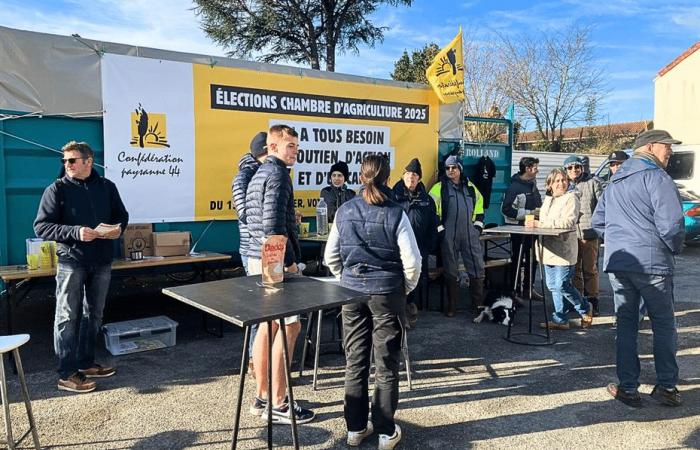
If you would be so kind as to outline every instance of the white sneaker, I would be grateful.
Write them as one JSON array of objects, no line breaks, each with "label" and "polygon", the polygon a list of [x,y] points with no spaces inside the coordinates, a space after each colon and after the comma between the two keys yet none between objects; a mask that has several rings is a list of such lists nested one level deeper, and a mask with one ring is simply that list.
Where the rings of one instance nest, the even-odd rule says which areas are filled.
[{"label": "white sneaker", "polygon": [[383,434],[379,434],[379,441],[378,450],[392,450],[400,442],[402,435],[401,429],[397,423],[395,426],[395,433],[391,436]]},{"label": "white sneaker", "polygon": [[368,421],[366,428],[364,430],[355,432],[348,431],[347,440],[347,445],[352,446],[359,446],[364,439],[374,433],[374,428],[372,422]]}]

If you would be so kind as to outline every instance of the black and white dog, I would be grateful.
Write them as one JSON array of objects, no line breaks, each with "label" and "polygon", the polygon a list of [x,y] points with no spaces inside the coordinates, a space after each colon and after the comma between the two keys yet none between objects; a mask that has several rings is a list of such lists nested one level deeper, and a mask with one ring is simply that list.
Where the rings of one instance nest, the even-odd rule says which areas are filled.
[{"label": "black and white dog", "polygon": [[501,291],[489,291],[485,297],[485,307],[477,317],[472,321],[475,323],[481,323],[486,317],[492,322],[507,326],[508,326],[513,319],[515,303],[512,297]]}]

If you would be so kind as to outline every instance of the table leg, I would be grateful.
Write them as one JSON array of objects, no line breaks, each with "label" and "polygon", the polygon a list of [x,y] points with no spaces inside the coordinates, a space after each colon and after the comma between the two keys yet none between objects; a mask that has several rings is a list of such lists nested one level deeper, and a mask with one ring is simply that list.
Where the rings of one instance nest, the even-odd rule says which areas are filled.
[{"label": "table leg", "polygon": [[[516,265],[515,278],[513,282],[513,295],[515,296],[517,289],[519,279],[520,265],[521,264],[523,247],[524,240],[521,241],[518,251],[518,257]],[[506,340],[510,340],[511,336],[511,332],[514,320],[514,317],[509,323],[507,329],[507,333]],[[515,310],[515,305],[512,309]],[[512,248],[511,249],[511,253],[513,253]]]},{"label": "table leg", "polygon": [[532,301],[533,297],[532,293],[534,281],[534,274],[532,268],[533,267],[532,263],[535,256],[534,241],[534,236],[530,235],[529,238],[530,243],[529,258],[527,266],[524,270],[529,271],[528,284],[529,314],[528,327],[528,331],[531,335],[533,333],[532,328],[532,317],[533,319],[532,310]]},{"label": "table leg", "polygon": [[296,420],[294,409],[294,401],[292,384],[289,352],[288,349],[284,317],[280,321],[280,327],[283,344],[284,365],[287,384],[288,398],[289,403],[288,405],[292,426],[292,435],[294,448],[298,450],[299,449]]},{"label": "table leg", "polygon": [[310,334],[312,330],[314,314],[313,312],[310,312],[307,319],[307,325],[303,341],[302,354],[300,363],[299,368],[299,377],[303,377],[303,371],[308,351],[309,342]]},{"label": "table leg", "polygon": [[250,326],[247,326],[244,333],[243,354],[240,371],[240,377],[237,401],[236,412],[235,410],[234,426],[231,449],[235,450],[237,446],[239,428],[242,404],[242,400],[244,392],[244,386],[249,357],[248,352],[248,347],[251,331]]},{"label": "table leg", "polygon": [[268,423],[267,437],[268,449],[272,450],[272,410],[273,406],[272,387],[272,347],[273,343],[272,328],[272,321],[267,321],[268,333],[268,347],[267,351],[268,355],[267,361],[268,365],[267,369],[268,381],[268,393],[267,397]]},{"label": "table leg", "polygon": [[312,383],[312,387],[314,391],[317,389],[317,379],[319,360],[320,356],[321,336],[322,324],[323,314],[323,310],[318,310],[318,317],[316,335],[315,355],[314,360],[313,379]]}]

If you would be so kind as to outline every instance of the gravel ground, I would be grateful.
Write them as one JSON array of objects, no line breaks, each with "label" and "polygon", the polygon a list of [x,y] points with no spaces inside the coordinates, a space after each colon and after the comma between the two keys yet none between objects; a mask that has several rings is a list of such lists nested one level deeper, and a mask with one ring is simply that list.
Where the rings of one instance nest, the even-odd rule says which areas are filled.
[{"label": "gravel ground", "polygon": [[[528,347],[506,343],[502,338],[506,328],[494,324],[472,324],[465,311],[450,320],[436,312],[422,312],[416,329],[408,334],[413,373],[413,390],[409,390],[403,370],[397,419],[405,434],[399,449],[486,448],[700,448],[700,301],[696,292],[700,273],[700,247],[687,249],[677,260],[676,296],[679,331],[679,361],[682,381],[679,385],[685,404],[678,408],[661,407],[648,398],[643,409],[635,410],[609,398],[603,386],[615,380],[612,303],[607,276],[601,277],[603,313],[590,330],[555,331],[556,345],[545,347]],[[74,449],[227,449],[230,442],[243,332],[227,325],[222,339],[203,332],[201,314],[158,293],[160,288],[174,284],[159,277],[145,279],[117,278],[106,312],[105,323],[164,314],[179,322],[176,347],[112,358],[100,345],[99,358],[106,363],[118,365],[118,375],[98,382],[98,391],[83,396],[57,391],[52,346],[53,295],[51,282],[38,286],[17,310],[17,332],[29,332],[33,339],[21,349],[42,445],[47,448]],[[343,357],[330,354],[322,356],[319,391],[311,390],[310,369],[300,380],[295,373],[295,397],[318,413],[315,422],[298,427],[303,448],[344,448],[343,393]],[[262,421],[246,413],[254,384],[246,383],[246,401],[242,420],[240,449],[265,448],[266,430]],[[654,382],[650,323],[645,320],[640,339],[643,392],[650,392]],[[9,376],[15,434],[26,425],[18,402],[16,376]],[[275,444],[291,448],[291,432],[287,426],[275,426]],[[378,440],[374,435],[360,448],[375,448]],[[522,313],[518,318],[519,329],[526,318]]]}]

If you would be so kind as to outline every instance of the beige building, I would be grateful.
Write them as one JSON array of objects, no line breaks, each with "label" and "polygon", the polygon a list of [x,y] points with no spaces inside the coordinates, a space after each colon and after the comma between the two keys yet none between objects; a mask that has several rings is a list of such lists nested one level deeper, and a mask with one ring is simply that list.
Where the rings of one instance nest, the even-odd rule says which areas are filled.
[{"label": "beige building", "polygon": [[654,128],[668,130],[674,138],[681,140],[685,144],[700,144],[700,50],[700,43],[699,41],[660,71],[655,79]]}]

